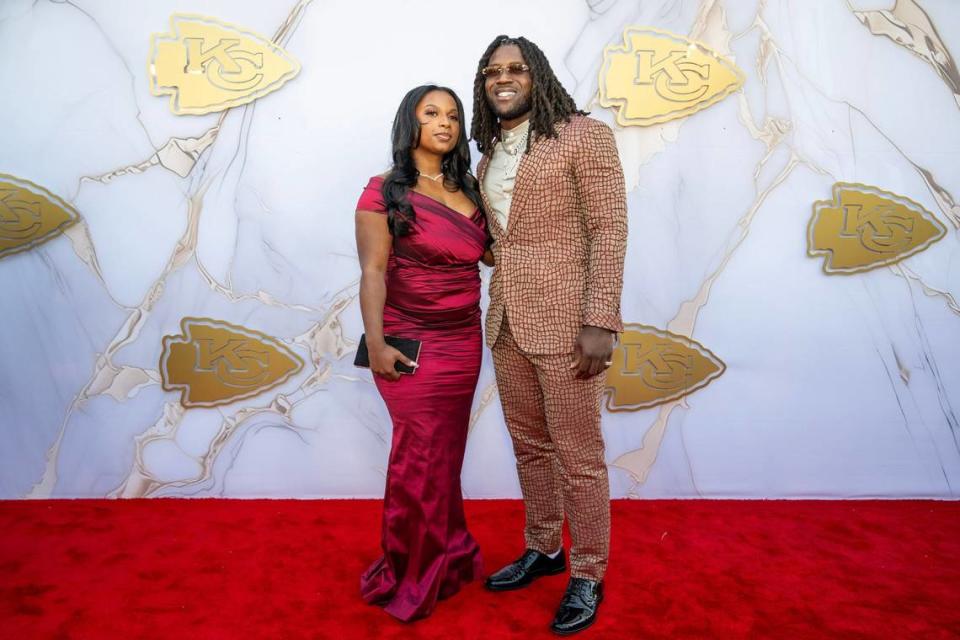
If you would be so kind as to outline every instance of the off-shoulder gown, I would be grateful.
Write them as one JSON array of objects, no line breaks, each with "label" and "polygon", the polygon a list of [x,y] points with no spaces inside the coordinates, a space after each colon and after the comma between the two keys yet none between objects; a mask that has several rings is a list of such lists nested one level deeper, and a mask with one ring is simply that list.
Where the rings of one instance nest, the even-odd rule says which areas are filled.
[{"label": "off-shoulder gown", "polygon": [[[387,612],[403,621],[429,616],[438,601],[454,594],[465,584],[480,577],[483,565],[478,545],[468,530],[464,514],[460,478],[472,403],[480,369],[482,350],[479,261],[488,243],[485,217],[479,209],[468,217],[425,195],[410,191],[407,197],[417,216],[410,235],[395,237],[386,275],[386,298],[383,316],[384,334],[422,340],[417,372],[394,382],[373,376],[392,419],[393,431],[383,507],[382,556],[361,577],[361,594],[368,603],[383,605]],[[386,214],[381,193],[382,177],[370,178],[356,209]]]}]

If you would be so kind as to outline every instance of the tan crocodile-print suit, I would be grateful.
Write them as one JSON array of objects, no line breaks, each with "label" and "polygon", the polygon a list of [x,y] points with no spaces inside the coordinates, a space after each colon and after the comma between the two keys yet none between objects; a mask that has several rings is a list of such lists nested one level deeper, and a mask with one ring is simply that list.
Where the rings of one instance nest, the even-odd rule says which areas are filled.
[{"label": "tan crocodile-print suit", "polygon": [[[506,230],[501,227],[486,204],[496,263],[490,286],[490,303],[486,322],[487,344],[491,346],[505,419],[511,435],[526,512],[525,538],[527,547],[548,553],[560,547],[564,514],[569,519],[572,541],[571,576],[601,580],[606,569],[609,545],[609,489],[600,424],[600,405],[605,373],[588,380],[576,380],[571,366],[576,338],[584,324],[622,332],[620,305],[627,226],[624,178],[612,132],[604,123],[577,115],[568,122],[557,125],[558,138],[538,139],[522,159],[517,174]],[[481,159],[477,174],[482,185],[489,157]]]}]

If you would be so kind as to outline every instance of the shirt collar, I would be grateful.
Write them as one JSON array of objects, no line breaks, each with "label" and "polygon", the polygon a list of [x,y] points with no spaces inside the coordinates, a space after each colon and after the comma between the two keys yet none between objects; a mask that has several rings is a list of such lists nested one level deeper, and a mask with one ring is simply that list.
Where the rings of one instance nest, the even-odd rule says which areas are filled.
[{"label": "shirt collar", "polygon": [[506,149],[513,151],[529,130],[530,120],[528,119],[511,129],[501,129],[501,137],[500,144]]}]

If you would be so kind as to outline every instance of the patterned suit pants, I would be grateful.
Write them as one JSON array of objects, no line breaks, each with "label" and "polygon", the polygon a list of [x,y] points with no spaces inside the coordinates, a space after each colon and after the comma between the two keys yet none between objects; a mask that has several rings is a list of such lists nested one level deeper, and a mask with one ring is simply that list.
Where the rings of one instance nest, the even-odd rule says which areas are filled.
[{"label": "patterned suit pants", "polygon": [[525,542],[527,547],[545,553],[552,553],[561,547],[564,515],[568,518],[572,544],[570,556],[571,576],[602,580],[608,561],[610,528],[609,485],[601,430],[600,407],[606,373],[584,380],[577,380],[571,366],[573,354],[541,355],[526,354],[516,345],[505,318],[492,352],[498,388],[507,427],[512,439],[526,515]]}]

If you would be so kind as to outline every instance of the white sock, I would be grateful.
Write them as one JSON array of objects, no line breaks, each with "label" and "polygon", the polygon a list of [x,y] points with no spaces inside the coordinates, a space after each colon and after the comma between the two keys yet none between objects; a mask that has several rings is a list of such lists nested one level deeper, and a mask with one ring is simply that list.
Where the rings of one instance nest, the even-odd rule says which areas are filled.
[{"label": "white sock", "polygon": [[562,551],[563,549],[562,545],[558,550],[552,553],[546,555],[551,559],[555,559]]}]

